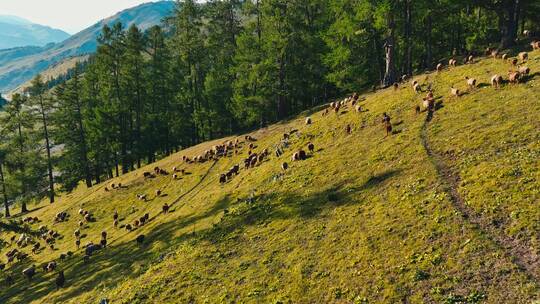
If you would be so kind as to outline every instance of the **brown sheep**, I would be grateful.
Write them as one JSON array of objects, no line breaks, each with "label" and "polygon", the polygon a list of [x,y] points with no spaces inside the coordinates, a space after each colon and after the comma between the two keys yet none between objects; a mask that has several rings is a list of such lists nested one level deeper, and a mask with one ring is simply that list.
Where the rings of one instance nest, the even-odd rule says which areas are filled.
[{"label": "brown sheep", "polygon": [[518,56],[522,63],[523,62],[524,62],[528,60],[528,53],[526,52],[520,52]]},{"label": "brown sheep", "polygon": [[352,132],[352,128],[350,124],[347,124],[345,128],[345,130],[346,134],[350,135]]},{"label": "brown sheep", "polygon": [[529,44],[532,46],[533,50],[537,50],[540,49],[540,41],[534,41]]},{"label": "brown sheep", "polygon": [[417,115],[420,114],[421,110],[420,106],[417,105],[415,108],[415,112]]},{"label": "brown sheep", "polygon": [[522,75],[529,75],[530,71],[530,69],[528,67],[524,66],[521,67],[520,66],[518,72]]},{"label": "brown sheep", "polygon": [[460,95],[460,90],[453,87],[451,87],[450,91],[451,95],[455,97],[459,97]]},{"label": "brown sheep", "polygon": [[[396,81],[393,85],[394,90],[398,91],[397,90],[399,89],[399,85]],[[355,105],[356,101],[355,102],[354,100],[352,105]]]},{"label": "brown sheep", "polygon": [[493,76],[492,75],[491,82],[492,86],[496,88],[499,88],[503,81],[503,77],[497,74]]},{"label": "brown sheep", "polygon": [[417,83],[413,86],[413,90],[416,92],[414,93],[417,93],[421,92],[421,87],[419,83]]},{"label": "brown sheep", "polygon": [[308,143],[307,147],[311,154],[312,153],[314,152],[314,144],[312,143]]},{"label": "brown sheep", "polygon": [[169,208],[170,208],[168,204],[166,203],[162,206],[162,210],[164,214],[167,214],[169,212]]},{"label": "brown sheep", "polygon": [[160,197],[162,193],[162,191],[158,189],[157,191],[156,189],[156,197]]},{"label": "brown sheep", "polygon": [[477,82],[475,78],[470,78],[467,76],[465,77],[468,87],[472,89],[476,87]]},{"label": "brown sheep", "polygon": [[510,62],[512,66],[516,66],[518,63],[518,59],[516,58],[512,58]]},{"label": "brown sheep", "polygon": [[509,82],[513,84],[518,84],[520,80],[520,72],[510,71],[508,75],[509,75]]}]

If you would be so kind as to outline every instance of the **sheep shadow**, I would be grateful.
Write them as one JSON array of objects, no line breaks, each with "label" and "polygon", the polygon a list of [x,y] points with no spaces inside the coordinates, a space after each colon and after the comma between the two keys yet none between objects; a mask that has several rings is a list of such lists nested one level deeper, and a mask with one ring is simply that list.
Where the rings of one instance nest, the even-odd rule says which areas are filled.
[{"label": "sheep shadow", "polygon": [[477,86],[477,88],[484,88],[492,86],[488,83],[479,83]]}]

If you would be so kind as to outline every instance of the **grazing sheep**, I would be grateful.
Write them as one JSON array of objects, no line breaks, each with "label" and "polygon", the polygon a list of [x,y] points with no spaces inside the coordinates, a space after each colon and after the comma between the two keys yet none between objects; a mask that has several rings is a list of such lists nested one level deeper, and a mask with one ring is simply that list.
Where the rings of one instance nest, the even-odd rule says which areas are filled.
[{"label": "grazing sheep", "polygon": [[168,213],[170,208],[168,204],[166,203],[162,206],[162,210],[164,214],[167,214]]},{"label": "grazing sheep", "polygon": [[451,87],[451,95],[455,97],[459,97],[460,95],[460,90],[453,87]]},{"label": "grazing sheep", "polygon": [[310,153],[313,153],[314,152],[314,148],[315,148],[313,143],[308,143],[307,147]]},{"label": "grazing sheep", "polygon": [[59,271],[57,276],[55,280],[55,283],[57,290],[64,287],[65,282],[64,271],[60,270],[62,271]]},{"label": "grazing sheep", "polygon": [[457,64],[457,60],[453,58],[449,60],[449,66],[455,67]]},{"label": "grazing sheep", "polygon": [[101,233],[101,237],[104,239],[108,238],[107,237],[107,232],[106,231],[102,231]]},{"label": "grazing sheep", "polygon": [[[396,81],[393,85],[395,91],[396,89],[396,92],[399,88],[399,85]],[[353,101],[353,106],[356,102],[357,101]]]},{"label": "grazing sheep", "polygon": [[142,245],[145,239],[145,236],[141,234],[142,235],[138,235],[136,238],[136,241],[138,245]]},{"label": "grazing sheep", "polygon": [[116,229],[118,227],[119,223],[119,221],[117,220],[115,220],[113,221],[113,225]]},{"label": "grazing sheep", "polygon": [[467,76],[465,77],[468,87],[472,89],[476,87],[477,81],[475,78],[470,78]]},{"label": "grazing sheep", "polygon": [[413,90],[416,92],[414,93],[417,93],[421,92],[421,87],[419,83],[417,83],[413,86]]},{"label": "grazing sheep", "polygon": [[78,239],[76,239],[75,243],[77,250],[81,248],[80,247],[81,241]]},{"label": "grazing sheep", "polygon": [[512,66],[516,66],[518,63],[518,59],[516,58],[514,58],[510,61]]},{"label": "grazing sheep", "polygon": [[108,187],[105,187],[104,190],[105,192],[109,192],[109,191]]},{"label": "grazing sheep", "polygon": [[307,155],[305,151],[304,150],[300,150],[298,151],[299,159],[301,160],[305,160],[307,159]]},{"label": "grazing sheep", "polygon": [[[437,72],[441,72],[443,68],[443,64],[442,63],[438,63],[440,64],[437,64],[436,68]],[[414,83],[413,86],[414,88]]]},{"label": "grazing sheep", "polygon": [[227,178],[226,174],[220,174],[219,181],[220,184],[222,184],[226,183],[227,179]]},{"label": "grazing sheep", "polygon": [[49,263],[48,263],[46,267],[46,271],[48,272],[52,272],[53,271],[56,269],[57,263],[53,261]]},{"label": "grazing sheep", "polygon": [[499,53],[499,51],[495,49],[496,50],[492,50],[491,52],[491,56],[495,59],[498,57]]},{"label": "grazing sheep", "polygon": [[312,124],[312,119],[309,117],[307,117],[305,121],[305,124],[308,125]]},{"label": "grazing sheep", "polygon": [[467,62],[470,64],[473,64],[474,62],[474,57],[473,55],[469,55],[467,58]]},{"label": "grazing sheep", "polygon": [[540,41],[534,41],[529,44],[532,46],[533,50],[537,50],[540,49]]},{"label": "grazing sheep", "polygon": [[415,112],[417,115],[420,114],[421,110],[420,106],[417,105],[415,108]]},{"label": "grazing sheep", "polygon": [[100,240],[100,244],[102,248],[105,248],[107,244],[107,240],[103,238]]},{"label": "grazing sheep", "polygon": [[78,213],[82,216],[84,215],[84,210],[83,209],[79,209]]},{"label": "grazing sheep", "polygon": [[345,130],[346,134],[350,135],[352,133],[352,129],[350,124],[347,124],[345,128]]},{"label": "grazing sheep", "polygon": [[507,60],[509,55],[506,53],[501,56],[501,57],[503,60]]},{"label": "grazing sheep", "polygon": [[113,220],[118,220],[119,216],[118,212],[116,210],[113,215]]},{"label": "grazing sheep", "polygon": [[523,62],[524,62],[528,60],[528,53],[526,52],[520,52],[518,56],[522,63]]},{"label": "grazing sheep", "polygon": [[79,227],[83,227],[84,226],[84,222],[83,221],[79,221],[78,223]]},{"label": "grazing sheep", "polygon": [[32,266],[23,270],[22,273],[30,282],[33,276],[34,276],[36,272],[36,268],[35,265],[32,265]]},{"label": "grazing sheep", "polygon": [[384,114],[383,112],[383,117],[382,121],[385,127],[386,131],[386,136],[387,136],[392,132],[392,128],[391,119],[389,115],[388,116],[386,112]]},{"label": "grazing sheep", "polygon": [[530,69],[528,67],[524,66],[521,67],[520,66],[518,72],[522,75],[529,75],[530,71]]},{"label": "grazing sheep", "polygon": [[508,74],[509,78],[509,82],[512,84],[517,84],[519,83],[521,74],[519,72],[511,71]]},{"label": "grazing sheep", "polygon": [[32,249],[32,253],[35,254],[40,250],[41,246],[42,245],[38,242],[37,242],[33,245]]},{"label": "grazing sheep", "polygon": [[503,81],[503,77],[497,74],[493,76],[492,75],[491,82],[492,86],[496,88],[500,88],[500,84],[501,85]]},{"label": "grazing sheep", "polygon": [[288,163],[287,162],[283,162],[281,166],[282,170],[285,171],[288,169]]},{"label": "grazing sheep", "polygon": [[131,230],[132,232],[133,228],[130,224],[126,224],[125,229],[130,232]]}]

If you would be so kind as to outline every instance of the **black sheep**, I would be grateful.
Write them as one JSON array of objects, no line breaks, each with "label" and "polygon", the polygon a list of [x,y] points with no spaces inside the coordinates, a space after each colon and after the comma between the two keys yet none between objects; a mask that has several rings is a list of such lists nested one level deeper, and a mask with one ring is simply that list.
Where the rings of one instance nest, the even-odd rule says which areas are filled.
[{"label": "black sheep", "polygon": [[142,235],[138,235],[136,238],[136,242],[140,245],[142,245],[144,241],[145,237],[145,236],[141,234]]},{"label": "black sheep", "polygon": [[23,270],[22,273],[30,282],[32,278],[35,275],[36,271],[35,265],[32,265],[32,266]]},{"label": "black sheep", "polygon": [[61,288],[63,288],[65,283],[64,271],[60,271],[59,270],[58,275],[55,281],[55,283],[58,291]]}]

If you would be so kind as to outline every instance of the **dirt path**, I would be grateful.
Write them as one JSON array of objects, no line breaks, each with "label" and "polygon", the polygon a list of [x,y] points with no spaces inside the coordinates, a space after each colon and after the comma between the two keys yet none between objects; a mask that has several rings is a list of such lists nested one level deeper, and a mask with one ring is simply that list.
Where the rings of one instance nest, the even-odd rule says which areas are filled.
[{"label": "dirt path", "polygon": [[531,251],[529,246],[524,242],[506,235],[503,231],[481,216],[476,214],[466,203],[464,199],[458,191],[460,180],[460,175],[451,168],[444,162],[444,157],[436,153],[430,145],[428,134],[428,128],[434,114],[429,112],[421,129],[421,138],[423,146],[430,160],[436,169],[440,180],[443,186],[445,191],[449,196],[454,208],[460,213],[464,221],[470,224],[484,236],[497,245],[504,253],[506,257],[538,287],[538,282],[540,282],[540,272],[538,271],[540,264],[539,258],[535,253]]}]

